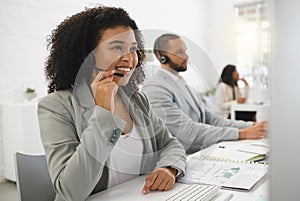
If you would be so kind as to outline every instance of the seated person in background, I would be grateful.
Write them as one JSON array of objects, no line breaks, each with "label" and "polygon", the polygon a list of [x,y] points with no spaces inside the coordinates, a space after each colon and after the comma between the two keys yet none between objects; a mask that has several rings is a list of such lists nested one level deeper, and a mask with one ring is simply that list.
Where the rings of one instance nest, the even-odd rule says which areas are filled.
[{"label": "seated person in background", "polygon": [[[216,91],[214,98],[214,104],[213,111],[221,117],[230,118],[230,109],[232,104],[235,103],[245,103],[248,96],[249,86],[247,82],[244,78],[240,78],[235,66],[233,65],[227,65],[223,70],[217,86]],[[245,86],[243,96],[241,93],[240,89],[237,84],[238,80],[240,80],[244,82]],[[244,113],[245,117],[248,113]],[[237,116],[243,115],[242,113]],[[243,119],[246,120],[250,120],[248,119]],[[253,120],[252,117],[251,120]]]},{"label": "seated person in background", "polygon": [[145,81],[142,90],[148,97],[151,105],[156,114],[162,118],[171,133],[178,138],[185,148],[188,154],[198,151],[202,148],[219,142],[225,140],[252,139],[256,139],[263,138],[266,134],[266,122],[260,122],[253,125],[253,122],[233,121],[218,116],[205,108],[202,102],[199,94],[195,93],[193,89],[190,87],[179,73],[187,70],[188,56],[186,52],[187,48],[184,42],[179,36],[172,34],[165,34],[156,39],[154,46],[154,52],[161,65],[161,69],[152,77]]},{"label": "seated person in background", "polygon": [[162,191],[171,189],[175,181],[175,177],[183,176],[186,162],[185,152],[179,141],[170,134],[161,120],[153,113],[145,95],[138,92],[137,84],[143,80],[144,76],[142,67],[144,56],[142,37],[135,22],[129,17],[127,12],[120,8],[99,6],[94,8],[87,9],[64,20],[53,32],[49,40],[50,54],[46,62],[46,76],[49,81],[48,88],[49,95],[41,99],[38,106],[38,115],[42,141],[45,151],[50,174],[56,193],[56,200],[84,200],[90,195],[124,182],[141,174],[149,173],[142,191],[143,195],[152,189]]}]

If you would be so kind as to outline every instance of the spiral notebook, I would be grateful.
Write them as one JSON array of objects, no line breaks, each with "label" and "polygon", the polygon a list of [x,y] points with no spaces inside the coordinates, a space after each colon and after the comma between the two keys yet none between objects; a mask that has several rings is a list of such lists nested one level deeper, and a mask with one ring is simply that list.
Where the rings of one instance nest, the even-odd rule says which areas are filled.
[{"label": "spiral notebook", "polygon": [[237,162],[255,162],[260,161],[265,159],[269,152],[269,145],[264,142],[255,140],[245,140],[238,143],[222,142],[215,145],[211,147],[210,151],[204,154],[200,154],[202,159],[207,159],[224,161]]}]

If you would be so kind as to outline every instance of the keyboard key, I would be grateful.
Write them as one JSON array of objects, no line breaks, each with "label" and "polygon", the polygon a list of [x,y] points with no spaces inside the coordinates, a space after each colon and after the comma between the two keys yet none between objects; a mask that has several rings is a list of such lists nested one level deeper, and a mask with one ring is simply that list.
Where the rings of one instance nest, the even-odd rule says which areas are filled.
[{"label": "keyboard key", "polygon": [[166,201],[208,201],[212,199],[217,194],[220,189],[220,186],[211,185],[193,184],[188,186],[179,192],[176,193],[168,198],[167,199]]}]

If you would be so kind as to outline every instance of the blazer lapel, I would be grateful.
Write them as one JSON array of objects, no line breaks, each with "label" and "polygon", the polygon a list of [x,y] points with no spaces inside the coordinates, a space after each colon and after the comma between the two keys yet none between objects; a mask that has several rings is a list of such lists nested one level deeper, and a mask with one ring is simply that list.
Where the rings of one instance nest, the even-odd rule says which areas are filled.
[{"label": "blazer lapel", "polygon": [[[200,112],[200,108],[198,108],[196,102],[195,104],[195,100],[192,97],[192,96],[186,87],[182,88],[184,87],[182,86],[177,83],[165,73],[162,71],[164,75],[163,75],[169,84],[170,87],[173,88],[173,93],[177,93],[177,92],[181,93],[178,95],[183,98],[190,106],[191,107],[192,107],[195,112],[201,116]],[[175,87],[177,88],[174,88]]]},{"label": "blazer lapel", "polygon": [[87,84],[86,80],[84,78],[80,83],[76,84],[73,88],[73,93],[72,104],[74,105],[75,121],[77,131],[79,139],[80,139],[83,131],[87,126],[88,121],[90,118],[94,109],[95,105],[92,93],[90,89]]},{"label": "blazer lapel", "polygon": [[[138,95],[136,95],[136,93],[131,94],[130,96],[123,91],[120,87],[118,93],[122,100],[130,115],[133,119],[137,129],[140,127],[143,128],[147,127],[148,124],[149,126],[150,121],[148,118],[148,117],[146,118],[144,113],[143,110],[144,105],[140,105],[141,101]],[[140,118],[135,118],[135,117],[139,117]],[[147,121],[148,119],[149,121]]]},{"label": "blazer lapel", "polygon": [[204,111],[205,113],[204,109],[204,105],[202,103],[201,97],[197,95],[195,90],[192,87],[188,86],[187,87],[187,91],[188,89],[190,94],[194,100],[194,102],[196,105],[197,109],[199,109],[201,118],[203,123],[204,121],[205,123],[205,118]]},{"label": "blazer lapel", "polygon": [[141,165],[140,174],[144,174],[149,172],[154,168],[153,164],[153,160],[158,160],[158,152],[154,152],[152,146],[149,145],[153,145],[156,143],[155,138],[155,134],[153,130],[151,119],[146,115],[149,112],[145,111],[145,105],[143,105],[139,96],[135,93],[131,94],[130,96],[125,93],[122,89],[123,88],[119,88],[118,94],[119,94],[125,106],[128,110],[130,115],[132,116],[135,126],[138,131],[141,138],[143,142],[144,148],[143,153],[144,157],[143,157]]}]

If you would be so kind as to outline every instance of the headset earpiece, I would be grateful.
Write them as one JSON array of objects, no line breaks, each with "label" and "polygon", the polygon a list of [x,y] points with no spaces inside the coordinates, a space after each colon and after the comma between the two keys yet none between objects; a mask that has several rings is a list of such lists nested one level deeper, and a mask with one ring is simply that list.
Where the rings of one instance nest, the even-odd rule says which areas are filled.
[{"label": "headset earpiece", "polygon": [[164,55],[161,55],[160,60],[161,63],[164,64],[168,63],[169,61],[169,60],[168,56]]}]

